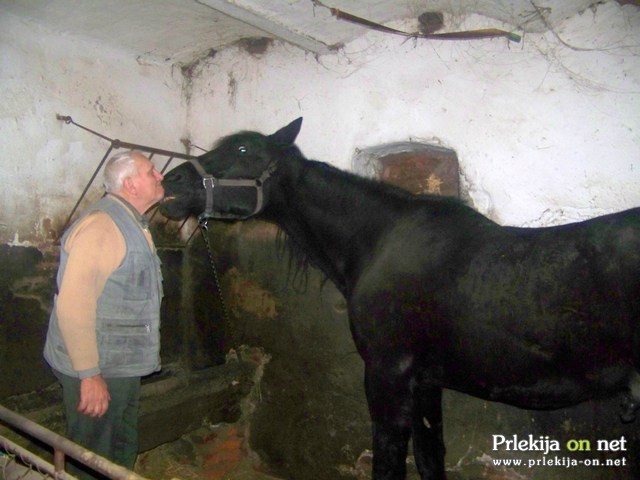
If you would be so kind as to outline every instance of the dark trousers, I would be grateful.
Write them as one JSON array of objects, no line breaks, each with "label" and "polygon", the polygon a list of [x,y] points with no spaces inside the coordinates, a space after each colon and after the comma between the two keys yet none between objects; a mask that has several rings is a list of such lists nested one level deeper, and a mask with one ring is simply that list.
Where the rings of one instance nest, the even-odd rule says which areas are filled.
[{"label": "dark trousers", "polygon": [[[103,417],[95,418],[79,413],[76,409],[80,399],[80,380],[54,371],[63,388],[63,399],[68,438],[78,444],[126,468],[133,469],[137,455],[138,443],[138,417],[140,390],[140,377],[112,378],[105,378],[111,398],[108,409]],[[70,462],[67,471],[81,479],[103,478],[98,474],[89,469]]]}]

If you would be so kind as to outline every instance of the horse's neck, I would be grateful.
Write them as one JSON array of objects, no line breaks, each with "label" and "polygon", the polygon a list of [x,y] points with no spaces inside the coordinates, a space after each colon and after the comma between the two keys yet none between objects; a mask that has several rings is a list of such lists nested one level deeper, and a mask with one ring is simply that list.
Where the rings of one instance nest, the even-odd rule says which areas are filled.
[{"label": "horse's neck", "polygon": [[306,160],[298,165],[295,173],[284,178],[281,184],[281,199],[275,220],[292,239],[309,257],[344,293],[353,277],[358,274],[361,265],[390,221],[391,207],[369,181],[316,162]]}]

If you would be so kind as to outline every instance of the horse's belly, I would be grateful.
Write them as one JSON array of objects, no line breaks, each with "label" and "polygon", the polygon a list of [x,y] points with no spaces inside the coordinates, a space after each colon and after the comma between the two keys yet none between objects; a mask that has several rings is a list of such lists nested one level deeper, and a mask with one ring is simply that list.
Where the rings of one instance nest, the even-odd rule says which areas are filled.
[{"label": "horse's belly", "polygon": [[442,386],[488,400],[501,402],[522,408],[537,409],[553,409],[573,405],[590,399],[608,397],[626,388],[631,370],[628,366],[609,367],[586,375],[573,375],[560,369],[555,373],[538,374],[534,371],[522,371],[520,375],[516,375],[495,365],[493,374],[471,374],[466,378],[461,378],[457,375],[451,375],[448,379],[446,370],[442,379]]}]

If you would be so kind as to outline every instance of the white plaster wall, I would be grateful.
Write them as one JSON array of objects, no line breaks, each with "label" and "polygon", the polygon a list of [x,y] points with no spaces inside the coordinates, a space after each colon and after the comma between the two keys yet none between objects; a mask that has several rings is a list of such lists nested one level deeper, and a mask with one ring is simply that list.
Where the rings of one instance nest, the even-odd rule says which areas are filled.
[{"label": "white plaster wall", "polygon": [[[350,170],[354,149],[410,139],[436,140],[458,152],[465,187],[476,208],[504,225],[537,226],[565,223],[640,205],[640,9],[609,2],[567,21],[555,34],[527,35],[522,43],[509,43],[504,39],[446,42],[406,40],[374,32],[347,45],[338,55],[317,58],[289,45],[277,44],[259,58],[237,48],[228,48],[194,70],[188,126],[193,143],[208,148],[217,137],[242,129],[255,129],[269,134],[298,116],[305,116],[298,144],[306,155]],[[495,27],[495,21],[473,16],[457,26],[461,29]],[[414,26],[399,25],[409,32]]]},{"label": "white plaster wall", "polygon": [[[611,1],[566,22],[555,34],[529,35],[520,44],[499,40],[442,42],[406,40],[373,31],[336,54],[317,58],[293,46],[277,43],[259,58],[232,46],[197,66],[190,84],[184,85],[179,68],[141,62],[128,52],[111,50],[78,37],[55,35],[39,26],[3,12],[0,16],[0,201],[0,243],[42,242],[60,227],[108,146],[106,142],[56,119],[56,114],[70,115],[78,122],[114,138],[182,152],[181,137],[207,148],[217,137],[245,128],[271,132],[302,114],[305,118],[299,144],[307,155],[349,170],[355,149],[410,139],[436,140],[458,152],[465,186],[476,208],[503,224],[531,226],[563,223],[640,205],[640,9]],[[500,26],[482,17],[471,17],[456,26],[460,29]],[[102,191],[98,182],[89,195],[94,198]],[[399,24],[410,32],[416,26]],[[190,98],[188,111],[183,98]]]},{"label": "white plaster wall", "polygon": [[[56,119],[56,114],[69,115],[77,122],[115,139],[176,151],[185,150],[180,142],[186,119],[186,107],[182,97],[182,77],[168,67],[140,63],[129,53],[110,50],[77,37],[54,35],[38,25],[3,12],[0,16],[0,183],[0,242],[16,244],[42,242],[51,239],[52,231],[60,228],[110,144],[72,125],[67,125]],[[88,196],[93,199],[102,192],[100,175]]]}]

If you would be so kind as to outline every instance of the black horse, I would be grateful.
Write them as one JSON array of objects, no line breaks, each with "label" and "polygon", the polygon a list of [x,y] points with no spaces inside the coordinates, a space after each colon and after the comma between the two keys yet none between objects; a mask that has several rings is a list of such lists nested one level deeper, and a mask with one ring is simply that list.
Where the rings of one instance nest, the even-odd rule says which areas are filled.
[{"label": "black horse", "polygon": [[[422,479],[445,478],[441,399],[443,387],[528,409],[554,409],[620,393],[624,400],[623,419],[631,422],[640,402],[640,207],[578,223],[546,228],[502,227],[455,199],[427,195],[416,196],[389,185],[341,171],[326,164],[306,159],[294,144],[301,125],[300,118],[270,136],[247,131],[223,138],[212,151],[167,173],[164,182],[167,196],[160,208],[166,216],[179,217],[206,212],[207,217],[245,218],[252,216],[276,223],[299,249],[334,282],[347,300],[352,336],[365,364],[365,388],[373,428],[373,479],[404,479],[408,441],[412,437],[416,463]],[[235,186],[228,179],[243,179]]]}]

